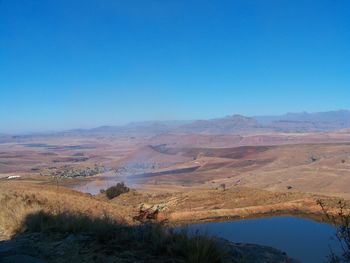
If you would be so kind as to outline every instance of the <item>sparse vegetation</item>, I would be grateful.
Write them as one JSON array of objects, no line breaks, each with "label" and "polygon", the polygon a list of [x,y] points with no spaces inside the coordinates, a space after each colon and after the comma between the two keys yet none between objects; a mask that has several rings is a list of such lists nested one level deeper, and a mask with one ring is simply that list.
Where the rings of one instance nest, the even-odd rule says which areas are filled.
[{"label": "sparse vegetation", "polygon": [[106,195],[108,199],[112,199],[124,193],[130,192],[129,191],[130,189],[122,182],[120,183],[118,183],[114,186],[108,188],[105,192]]}]

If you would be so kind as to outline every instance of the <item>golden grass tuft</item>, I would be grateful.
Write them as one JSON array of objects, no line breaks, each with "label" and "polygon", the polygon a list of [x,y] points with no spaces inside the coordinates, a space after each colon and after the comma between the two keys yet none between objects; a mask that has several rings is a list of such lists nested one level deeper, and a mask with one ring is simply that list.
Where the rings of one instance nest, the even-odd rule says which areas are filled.
[{"label": "golden grass tuft", "polygon": [[35,195],[20,195],[16,192],[8,191],[1,191],[0,196],[0,226],[3,236],[9,237],[21,231],[23,224],[24,220],[28,214],[35,213],[42,209],[38,201],[35,197]]},{"label": "golden grass tuft", "polygon": [[26,231],[23,228],[23,221],[28,215],[43,212],[53,215],[64,213],[83,214],[93,218],[101,218],[107,213],[113,218],[121,222],[128,221],[127,211],[123,211],[123,208],[115,204],[97,199],[91,196],[60,187],[34,185],[27,183],[4,182],[0,186],[0,235],[8,238],[20,232]]}]

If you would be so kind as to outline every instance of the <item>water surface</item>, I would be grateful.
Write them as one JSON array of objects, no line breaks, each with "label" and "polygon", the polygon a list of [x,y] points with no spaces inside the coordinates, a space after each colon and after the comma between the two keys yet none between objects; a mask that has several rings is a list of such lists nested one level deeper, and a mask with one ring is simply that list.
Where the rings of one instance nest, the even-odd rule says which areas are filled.
[{"label": "water surface", "polygon": [[279,249],[287,253],[289,256],[299,260],[304,263],[312,263],[325,262],[330,252],[330,246],[334,251],[339,251],[339,246],[335,238],[335,230],[334,226],[324,223],[320,223],[307,219],[285,216],[287,217],[275,217],[243,220],[226,222],[218,222],[190,225],[190,230],[199,230],[215,236],[221,237],[234,242],[251,243],[269,246]]},{"label": "water surface", "polygon": [[24,147],[35,148],[44,148],[56,150],[63,150],[61,149],[67,150],[71,150],[90,149],[94,149],[95,147],[96,146],[88,145],[58,145],[54,144],[38,143],[27,143],[25,144],[20,144],[24,146]]}]

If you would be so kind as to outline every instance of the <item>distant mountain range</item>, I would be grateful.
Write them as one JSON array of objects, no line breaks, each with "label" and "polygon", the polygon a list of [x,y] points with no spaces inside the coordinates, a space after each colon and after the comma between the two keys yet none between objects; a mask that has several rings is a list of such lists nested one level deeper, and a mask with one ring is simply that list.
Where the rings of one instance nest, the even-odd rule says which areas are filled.
[{"label": "distant mountain range", "polygon": [[177,133],[188,133],[211,134],[240,134],[266,132],[280,132],[293,133],[316,132],[325,132],[350,128],[350,110],[335,111],[312,113],[303,112],[301,113],[289,113],[277,116],[260,116],[248,117],[240,115],[234,115],[221,118],[206,120],[182,121],[160,121],[138,122],[122,126],[103,126],[92,129],[84,130],[74,130],[68,132],[71,133],[75,132],[93,134],[105,133],[110,134],[123,134],[128,135],[144,133],[142,134]]},{"label": "distant mountain range", "polygon": [[234,115],[222,118],[207,120],[200,120],[189,123],[176,128],[175,132],[192,133],[215,134],[242,134],[247,133],[270,132],[302,133],[305,132],[322,132],[338,130],[350,128],[350,111],[344,110],[334,111],[314,113],[309,113],[305,112],[301,113],[288,113],[284,115],[276,116],[262,116],[248,117],[240,115]]},{"label": "distant mountain range", "polygon": [[333,111],[313,113],[301,112],[303,113],[289,113],[278,116],[260,116],[248,117],[240,115],[234,115],[221,118],[206,120],[182,121],[158,121],[138,122],[132,123],[122,126],[103,126],[91,129],[78,129],[47,134],[43,136],[49,136],[94,135],[124,135],[128,136],[145,135],[154,135],[164,133],[177,133],[216,134],[251,134],[265,132],[305,133],[310,132],[325,132],[346,129],[350,128],[350,110],[340,110],[338,111]]},{"label": "distant mountain range", "polygon": [[268,127],[274,131],[287,132],[317,132],[337,130],[348,128],[350,127],[350,111],[346,110],[340,110],[338,111],[333,111],[313,113],[309,113],[305,112],[301,113],[288,113],[284,115],[278,116],[260,116],[254,117],[262,126]]},{"label": "distant mountain range", "polygon": [[245,133],[253,131],[265,129],[255,118],[246,117],[241,115],[233,115],[228,117],[209,120],[198,120],[191,123],[180,126],[175,129],[175,131],[183,133],[194,133],[215,134],[222,134],[241,133]]}]

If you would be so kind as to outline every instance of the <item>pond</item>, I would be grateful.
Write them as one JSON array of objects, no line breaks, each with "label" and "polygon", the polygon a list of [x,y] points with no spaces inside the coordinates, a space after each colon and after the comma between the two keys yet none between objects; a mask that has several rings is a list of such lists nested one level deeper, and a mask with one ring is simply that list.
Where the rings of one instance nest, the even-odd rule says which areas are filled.
[{"label": "pond", "polygon": [[330,253],[330,247],[336,252],[340,252],[340,248],[335,236],[335,230],[334,226],[324,223],[320,223],[312,220],[295,217],[284,216],[282,217],[277,217],[250,219],[226,222],[216,222],[200,224],[196,224],[188,226],[190,231],[198,230],[202,232],[224,238],[231,241],[239,243],[251,243],[273,247],[285,252],[290,256],[304,263],[312,263],[325,262],[327,257]]},{"label": "pond", "polygon": [[88,145],[60,145],[41,143],[29,143],[25,144],[19,144],[22,145],[25,147],[32,148],[44,148],[56,150],[77,150],[90,149],[94,149],[95,147],[96,146]]}]

